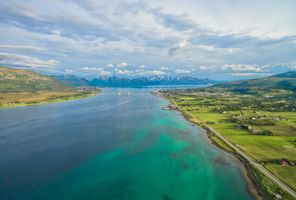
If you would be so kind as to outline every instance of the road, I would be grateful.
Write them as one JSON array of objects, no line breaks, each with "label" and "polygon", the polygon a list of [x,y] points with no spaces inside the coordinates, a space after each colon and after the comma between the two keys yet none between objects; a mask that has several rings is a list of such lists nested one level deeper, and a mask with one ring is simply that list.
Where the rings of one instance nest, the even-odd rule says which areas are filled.
[{"label": "road", "polygon": [[208,129],[218,137],[224,142],[228,145],[238,154],[243,158],[248,161],[250,165],[251,165],[261,172],[263,174],[269,178],[274,182],[281,188],[288,193],[293,197],[296,199],[296,192],[289,186],[283,182],[260,164],[244,152],[241,150],[235,145],[230,142],[226,139],[218,132],[209,126],[204,122],[198,118],[194,116],[186,111],[180,109],[178,105],[174,102],[173,102],[177,109],[181,111],[190,116],[196,120]]}]

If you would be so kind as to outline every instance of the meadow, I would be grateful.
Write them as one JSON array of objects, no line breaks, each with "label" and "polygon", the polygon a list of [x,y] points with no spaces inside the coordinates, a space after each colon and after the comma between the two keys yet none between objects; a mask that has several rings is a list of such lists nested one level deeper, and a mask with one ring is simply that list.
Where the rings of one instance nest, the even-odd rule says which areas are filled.
[{"label": "meadow", "polygon": [[50,103],[76,99],[91,96],[95,96],[98,92],[98,90],[94,89],[83,89],[85,90],[71,91],[64,91],[66,92],[58,91],[47,91],[25,92],[16,92],[4,93],[0,93],[0,108],[3,107],[27,106],[31,105],[40,104]]},{"label": "meadow", "polygon": [[[168,90],[169,91],[163,91],[164,97],[169,99],[175,103],[179,109],[199,119],[220,133],[229,141],[242,150],[284,182],[291,187],[296,190],[296,113],[293,109],[293,100],[276,98],[265,98],[252,95],[244,95],[225,92],[205,92]],[[214,135],[210,135],[213,141],[220,146],[228,151],[232,150]],[[268,190],[272,190],[276,187],[256,172],[263,185],[268,183]]]}]

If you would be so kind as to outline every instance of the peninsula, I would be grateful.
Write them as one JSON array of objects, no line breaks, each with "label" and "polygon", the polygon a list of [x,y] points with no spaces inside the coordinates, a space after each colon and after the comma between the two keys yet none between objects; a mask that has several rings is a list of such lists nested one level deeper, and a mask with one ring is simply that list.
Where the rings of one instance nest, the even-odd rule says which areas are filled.
[{"label": "peninsula", "polygon": [[7,107],[24,106],[38,104],[50,103],[63,101],[81,98],[85,97],[94,96],[99,92],[99,89],[92,87],[73,87],[65,84],[52,78],[33,71],[22,69],[16,69],[4,67],[0,67],[0,107]]}]

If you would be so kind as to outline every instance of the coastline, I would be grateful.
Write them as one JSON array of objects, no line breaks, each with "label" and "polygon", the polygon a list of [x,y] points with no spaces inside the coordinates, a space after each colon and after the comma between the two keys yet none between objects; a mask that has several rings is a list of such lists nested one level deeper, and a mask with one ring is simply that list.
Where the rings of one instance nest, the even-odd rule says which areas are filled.
[{"label": "coastline", "polygon": [[[175,111],[179,112],[185,119],[193,124],[202,128],[205,130],[205,135],[209,144],[215,145],[215,146],[223,151],[232,155],[238,160],[238,164],[240,169],[240,171],[245,180],[247,184],[247,191],[257,200],[262,200],[269,199],[267,196],[258,180],[257,180],[255,175],[254,172],[255,169],[243,158],[232,149],[232,148],[217,137],[214,140],[213,137],[215,136],[209,128],[202,123],[197,119],[189,114],[180,109],[179,108],[173,100],[164,98],[162,94],[157,91],[155,91],[151,94],[164,99],[162,100],[167,100],[170,102],[170,106],[166,107],[167,108],[174,108],[172,109],[165,109],[163,110],[168,110]],[[221,142],[216,142],[219,141]]]},{"label": "coastline", "polygon": [[80,99],[93,97],[97,95],[102,91],[100,90],[98,91],[93,93],[77,95],[77,96],[59,97],[58,97],[54,99],[50,99],[38,101],[39,102],[29,103],[22,102],[15,104],[11,103],[7,104],[2,104],[0,105],[0,109],[9,108],[21,107],[32,106],[44,105],[58,103],[69,101],[77,100]]},{"label": "coastline", "polygon": [[228,141],[216,131],[197,117],[179,108],[179,107],[174,100],[167,98],[163,97],[161,93],[157,92],[156,91],[155,95],[160,97],[165,100],[169,101],[171,105],[168,107],[174,107],[170,110],[176,110],[180,112],[184,118],[192,123],[201,127],[206,131],[206,134],[211,142],[213,144],[222,150],[232,154],[240,161],[241,165],[241,171],[245,178],[248,184],[248,190],[252,195],[256,199],[284,199],[291,200],[295,199],[294,196],[293,191],[287,184],[287,188],[283,188],[283,183],[267,170],[262,168],[262,166],[256,163],[250,157]]},{"label": "coastline", "polygon": [[[209,129],[198,122],[189,117],[188,114],[183,111],[179,109],[172,110],[180,113],[185,119],[193,124],[202,128],[205,130],[205,135],[207,139],[208,143],[214,145],[221,150],[234,156],[238,161],[238,166],[242,175],[246,181],[247,185],[247,189],[250,194],[257,200],[263,200],[268,199],[264,194],[252,171],[252,169],[247,162],[243,159],[237,154],[235,152],[224,147],[215,140],[212,137],[211,131]],[[175,105],[175,103],[170,100],[169,99],[170,103],[171,103]],[[226,145],[228,144],[223,143]]]}]

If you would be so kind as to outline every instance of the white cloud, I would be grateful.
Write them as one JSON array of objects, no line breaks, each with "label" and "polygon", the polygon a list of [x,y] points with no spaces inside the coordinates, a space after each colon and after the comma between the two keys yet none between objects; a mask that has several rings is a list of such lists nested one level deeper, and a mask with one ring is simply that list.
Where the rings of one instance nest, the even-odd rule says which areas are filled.
[{"label": "white cloud", "polygon": [[295,22],[291,20],[296,18],[295,9],[296,5],[293,0],[279,1],[275,0],[253,1],[240,1],[226,0],[222,1],[214,0],[188,0],[180,6],[180,1],[176,0],[166,0],[162,1],[152,0],[153,3],[163,7],[165,12],[181,14],[185,13],[192,20],[215,31],[232,32],[238,33],[243,32],[247,32],[253,35],[258,36],[271,37],[276,36],[295,35],[296,31]]},{"label": "white cloud", "polygon": [[263,67],[258,66],[256,65],[240,64],[226,64],[224,65],[223,65],[222,69],[230,70],[234,72],[258,72],[256,73],[262,72],[264,71]]},{"label": "white cloud", "polygon": [[[191,71],[197,74],[201,71],[206,74],[208,70],[214,72],[218,77],[221,71],[226,74],[245,72],[262,73],[267,70],[263,65],[280,66],[284,64],[286,70],[296,68],[289,65],[295,65],[296,37],[296,26],[292,26],[296,17],[294,1],[279,2],[272,0],[267,3],[225,0],[226,4],[215,0],[189,0],[180,7],[180,1],[175,0],[128,1],[102,1],[57,0],[41,3],[37,0],[33,0],[28,3],[15,0],[0,2],[0,33],[0,51],[32,56],[36,59],[53,65],[53,61],[58,58],[62,60],[60,67],[65,68],[69,66],[76,72],[81,66],[101,66],[110,73],[116,74],[115,68],[125,68],[129,73],[123,70],[119,73],[134,75],[138,73],[146,74],[161,73],[172,74],[184,70],[181,66],[197,66]],[[160,67],[170,65],[170,69]],[[276,67],[267,67],[275,71]],[[230,63],[244,63],[242,64],[228,64]],[[143,70],[136,73],[137,69]],[[271,12],[261,12],[267,10]],[[172,56],[168,58],[168,54]]]},{"label": "white cloud", "polygon": [[244,72],[241,72],[237,73],[231,73],[232,76],[245,77],[264,77],[272,75],[269,73],[258,73]]},{"label": "white cloud", "polygon": [[46,49],[39,47],[34,46],[20,45],[0,45],[0,49],[5,49],[3,50],[8,49],[23,50],[38,51],[45,51]]},{"label": "white cloud", "polygon": [[203,66],[198,66],[197,68],[202,71],[204,71],[208,70],[208,67],[206,66],[201,65]]},{"label": "white cloud", "polygon": [[188,46],[188,44],[186,40],[181,40],[183,41],[179,41],[173,48],[169,49],[168,53],[170,56],[174,56],[179,50],[184,49]]},{"label": "white cloud", "polygon": [[187,74],[192,72],[190,70],[182,69],[176,69],[175,72],[177,74]]},{"label": "white cloud", "polygon": [[101,68],[91,67],[82,67],[84,68],[80,68],[79,71],[92,72],[98,73],[99,75],[104,76],[108,76],[112,74],[110,71],[105,70]]},{"label": "white cloud", "polygon": [[65,72],[69,74],[71,74],[75,71],[72,69],[65,69]]},{"label": "white cloud", "polygon": [[115,65],[117,66],[115,67],[127,67],[128,65],[128,63],[127,62],[123,62]]},{"label": "white cloud", "polygon": [[130,75],[134,72],[124,69],[125,70],[117,69],[116,69],[116,73],[120,75]]},{"label": "white cloud", "polygon": [[38,58],[34,57],[17,54],[5,53],[1,53],[0,51],[0,63],[6,65],[23,66],[33,68],[55,68],[58,66],[59,62],[60,61],[52,60],[42,60]]},{"label": "white cloud", "polygon": [[166,71],[171,69],[168,67],[161,67],[160,70]]},{"label": "white cloud", "polygon": [[156,75],[162,75],[166,74],[166,72],[159,70],[150,70],[152,71],[147,71],[147,74]]},{"label": "white cloud", "polygon": [[237,48],[220,48],[216,47],[213,45],[196,45],[195,47],[198,49],[209,52],[213,52],[221,54],[231,54],[239,51],[241,49]]}]

